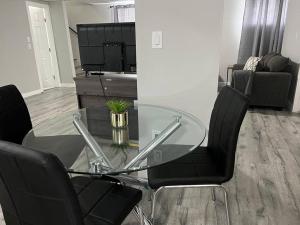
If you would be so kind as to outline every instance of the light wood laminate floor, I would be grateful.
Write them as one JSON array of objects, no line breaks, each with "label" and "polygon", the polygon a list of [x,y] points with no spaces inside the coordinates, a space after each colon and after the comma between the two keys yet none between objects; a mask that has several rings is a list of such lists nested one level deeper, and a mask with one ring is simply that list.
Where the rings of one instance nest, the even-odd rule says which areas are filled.
[{"label": "light wood laminate floor", "polygon": [[[229,194],[229,203],[232,225],[300,225],[300,115],[269,110],[249,110],[242,125],[238,142],[235,173],[234,178],[225,185]],[[179,225],[218,225],[225,224],[223,204],[221,193],[217,193],[217,201],[213,203],[209,190],[173,190],[159,196],[159,204],[157,208],[158,219],[156,224]],[[77,108],[74,88],[59,88],[46,91],[40,95],[33,96],[26,99],[34,125],[46,119]],[[132,215],[123,224],[138,224]],[[143,204],[145,208],[149,208],[148,198],[146,195]],[[0,220],[1,225],[5,225],[2,214]]]}]

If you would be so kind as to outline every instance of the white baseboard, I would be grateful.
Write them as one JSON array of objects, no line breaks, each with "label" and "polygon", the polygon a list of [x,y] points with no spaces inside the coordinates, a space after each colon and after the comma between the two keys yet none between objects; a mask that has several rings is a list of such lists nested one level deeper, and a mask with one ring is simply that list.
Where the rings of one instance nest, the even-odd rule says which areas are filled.
[{"label": "white baseboard", "polygon": [[39,89],[34,91],[23,93],[22,94],[23,98],[26,98],[34,95],[41,94],[43,92],[42,89]]},{"label": "white baseboard", "polygon": [[228,82],[218,82],[219,86],[222,87],[227,86],[225,85],[230,85],[230,82],[226,83]]},{"label": "white baseboard", "polygon": [[64,87],[75,87],[75,83],[61,83],[61,85],[59,86]]}]

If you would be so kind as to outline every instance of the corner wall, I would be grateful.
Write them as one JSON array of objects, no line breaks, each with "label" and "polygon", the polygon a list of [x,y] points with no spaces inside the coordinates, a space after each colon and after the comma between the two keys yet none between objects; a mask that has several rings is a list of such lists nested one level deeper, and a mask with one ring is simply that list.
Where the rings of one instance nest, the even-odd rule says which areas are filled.
[{"label": "corner wall", "polygon": [[[242,29],[244,12],[245,4],[245,0],[224,0],[224,9],[223,20],[222,39],[221,51],[220,72],[220,77],[222,81],[226,81],[227,66],[231,65],[236,64],[238,59],[238,55],[240,43]],[[230,76],[228,80],[230,82]]]},{"label": "corner wall", "polygon": [[64,2],[60,1],[56,1],[52,2],[49,2],[52,26],[56,49],[61,81],[62,85],[67,84],[74,84],[73,77],[75,75],[75,71],[73,59],[72,49],[70,35],[68,27],[68,22],[67,15],[65,7]]},{"label": "corner wall", "polygon": [[[136,2],[136,25],[137,47],[138,96],[139,102],[167,106],[180,109],[193,114],[202,120],[207,127],[209,123],[210,116],[217,93],[222,29],[223,7],[223,1],[218,0],[202,1],[195,0],[179,1],[166,0],[162,1],[158,0],[140,0]],[[158,30],[163,31],[163,49],[152,49],[151,42],[151,33]]]},{"label": "corner wall", "polygon": [[[289,0],[288,10],[287,13],[286,26],[284,35],[282,51],[282,55],[283,55],[298,63],[300,63],[300,1],[298,0]],[[294,102],[293,111],[296,112],[300,112],[300,74],[298,74],[298,80]]]}]

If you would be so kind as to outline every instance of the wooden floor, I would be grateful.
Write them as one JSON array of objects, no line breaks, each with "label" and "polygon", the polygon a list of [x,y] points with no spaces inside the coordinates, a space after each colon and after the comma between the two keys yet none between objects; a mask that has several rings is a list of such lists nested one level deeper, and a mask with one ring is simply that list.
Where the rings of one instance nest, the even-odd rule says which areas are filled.
[{"label": "wooden floor", "polygon": [[[237,152],[235,174],[234,178],[225,185],[229,194],[229,203],[232,225],[300,225],[300,115],[268,110],[249,110],[241,128]],[[178,190],[170,191],[159,196],[159,204],[157,208],[158,219],[156,224],[169,225],[217,225],[225,224],[223,202],[221,192],[217,193],[217,201],[213,202],[209,191],[195,189],[186,191]],[[61,88],[49,90],[40,95],[34,96],[26,99],[34,125],[47,118],[55,116],[63,112],[76,109],[77,105],[74,88]],[[132,215],[123,224],[138,224]],[[149,204],[148,196],[145,195],[143,205],[148,213]],[[0,224],[5,225],[1,214]]]}]

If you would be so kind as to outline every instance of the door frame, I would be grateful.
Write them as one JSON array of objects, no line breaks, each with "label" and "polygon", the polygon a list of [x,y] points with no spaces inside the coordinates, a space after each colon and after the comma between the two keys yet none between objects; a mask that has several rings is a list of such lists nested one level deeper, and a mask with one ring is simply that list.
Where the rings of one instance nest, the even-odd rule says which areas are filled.
[{"label": "door frame", "polygon": [[46,25],[48,33],[49,43],[51,51],[51,57],[53,65],[53,69],[55,78],[55,87],[61,87],[61,80],[60,76],[58,63],[56,51],[54,38],[51,20],[51,18],[49,6],[47,3],[39,3],[30,1],[26,1],[26,9],[30,27],[31,41],[34,52],[35,59],[38,75],[41,91],[45,90],[44,86],[43,88],[43,83],[41,75],[39,72],[38,67],[38,63],[37,59],[38,57],[35,44],[34,45],[33,36],[34,33],[32,27],[32,22],[31,20],[29,6],[34,7],[43,8],[45,11],[46,21]]}]

